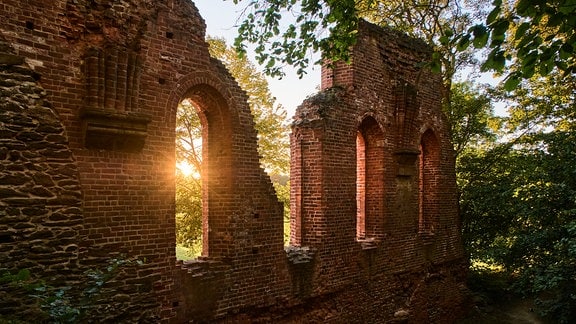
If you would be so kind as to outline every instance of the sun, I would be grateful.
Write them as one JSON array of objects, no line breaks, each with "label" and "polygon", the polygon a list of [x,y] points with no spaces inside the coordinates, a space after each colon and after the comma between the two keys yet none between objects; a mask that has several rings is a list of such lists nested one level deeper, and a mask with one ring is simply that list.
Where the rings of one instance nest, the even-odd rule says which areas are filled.
[{"label": "sun", "polygon": [[193,165],[190,164],[185,161],[178,161],[176,165],[177,169],[185,176],[191,176],[195,178],[200,178],[200,175]]}]

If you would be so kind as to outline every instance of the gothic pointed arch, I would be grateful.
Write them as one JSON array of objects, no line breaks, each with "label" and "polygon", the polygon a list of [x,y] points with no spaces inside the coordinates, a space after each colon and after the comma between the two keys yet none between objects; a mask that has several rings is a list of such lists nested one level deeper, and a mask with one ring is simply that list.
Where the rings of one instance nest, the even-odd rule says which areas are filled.
[{"label": "gothic pointed arch", "polygon": [[440,187],[439,178],[441,172],[440,157],[440,145],[437,137],[433,130],[429,129],[422,134],[420,142],[419,175],[419,209],[418,232],[423,235],[430,236],[434,236],[437,220],[438,210],[440,202],[438,200],[439,195],[438,191]]},{"label": "gothic pointed arch", "polygon": [[358,127],[356,143],[356,202],[357,206],[356,225],[357,239],[363,240],[377,239],[383,237],[384,227],[384,160],[384,134],[380,126],[374,117],[370,116],[365,116]]},{"label": "gothic pointed arch", "polygon": [[[188,100],[195,109],[201,122],[202,136],[201,192],[202,200],[202,249],[201,256],[217,258],[225,256],[233,244],[226,230],[230,221],[230,212],[228,208],[233,202],[229,193],[234,191],[234,157],[232,145],[233,130],[232,121],[236,116],[222,93],[225,93],[219,85],[218,81],[204,76],[200,77],[190,78],[182,82],[180,87],[175,90],[172,97],[178,102]],[[170,109],[171,113],[170,119],[175,121],[176,110]]]}]

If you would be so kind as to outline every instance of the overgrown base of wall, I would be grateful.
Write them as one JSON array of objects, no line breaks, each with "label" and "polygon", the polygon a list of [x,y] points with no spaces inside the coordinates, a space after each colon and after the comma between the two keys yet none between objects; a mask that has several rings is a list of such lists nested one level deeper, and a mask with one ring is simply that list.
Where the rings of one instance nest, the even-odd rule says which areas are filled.
[{"label": "overgrown base of wall", "polygon": [[374,323],[455,323],[464,316],[470,295],[464,283],[466,262],[459,262],[438,267],[432,272],[411,272],[392,274],[366,282],[356,282],[350,285],[342,287],[337,291],[318,296],[295,300],[288,300],[284,303],[265,308],[247,309],[242,310],[236,315],[214,320],[220,323]]}]

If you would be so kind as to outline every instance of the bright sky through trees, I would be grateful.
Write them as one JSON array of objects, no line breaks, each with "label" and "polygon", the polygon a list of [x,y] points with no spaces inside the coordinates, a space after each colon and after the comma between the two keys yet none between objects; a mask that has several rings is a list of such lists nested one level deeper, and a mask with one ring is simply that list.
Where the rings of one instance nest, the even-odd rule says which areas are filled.
[{"label": "bright sky through trees", "polygon": [[[279,80],[276,78],[268,78],[269,86],[271,92],[276,98],[278,103],[282,105],[288,112],[288,118],[291,119],[297,106],[309,95],[316,93],[320,82],[320,66],[312,66],[307,70],[308,74],[300,80],[293,69],[286,69],[286,76]],[[207,28],[206,34],[215,37],[222,37],[226,39],[228,45],[232,45],[237,33],[235,25],[239,16],[242,5],[234,5],[232,1],[210,0],[193,0],[200,13],[206,22]],[[254,61],[253,56],[249,56],[250,61]]]},{"label": "bright sky through trees", "polygon": [[[308,74],[301,79],[297,76],[294,68],[290,67],[285,68],[286,76],[280,80],[276,78],[267,77],[271,93],[276,97],[278,103],[282,105],[287,111],[289,120],[291,119],[297,106],[301,104],[306,97],[317,92],[320,82],[320,66],[312,65],[307,70]],[[234,5],[233,1],[211,0],[192,0],[200,12],[206,23],[207,27],[206,34],[213,37],[224,37],[229,45],[233,45],[234,39],[237,35],[237,28],[235,27],[239,22],[237,21],[241,14],[242,4],[238,5]],[[492,73],[483,73],[478,81],[482,83],[496,84],[501,78],[495,79]],[[458,74],[457,79],[464,80],[473,71],[466,69]],[[496,103],[496,115],[502,115],[506,114],[504,105]],[[249,53],[249,59],[254,62],[253,53]]]}]

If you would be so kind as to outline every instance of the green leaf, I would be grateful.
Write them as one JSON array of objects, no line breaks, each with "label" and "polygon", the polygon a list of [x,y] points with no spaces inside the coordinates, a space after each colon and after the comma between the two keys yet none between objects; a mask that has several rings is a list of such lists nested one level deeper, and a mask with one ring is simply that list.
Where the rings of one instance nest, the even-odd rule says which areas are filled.
[{"label": "green leaf", "polygon": [[485,71],[489,70],[502,71],[505,66],[506,60],[504,54],[504,52],[500,50],[496,51],[497,50],[493,50],[489,55],[488,57],[482,66],[482,70]]},{"label": "green leaf", "polygon": [[492,37],[491,44],[490,42],[490,47],[493,48],[498,46],[504,43],[505,39],[505,35],[499,35],[493,34]]},{"label": "green leaf", "polygon": [[566,0],[562,5],[558,6],[558,11],[561,13],[568,15],[574,14],[576,11],[576,1],[572,0]]},{"label": "green leaf", "polygon": [[499,19],[491,26],[492,28],[492,33],[493,37],[500,35],[505,35],[510,25],[509,21],[505,19]]},{"label": "green leaf", "polygon": [[574,54],[574,49],[571,44],[565,43],[560,48],[559,53],[559,57],[563,60],[567,60],[571,58]]},{"label": "green leaf", "polygon": [[549,74],[555,66],[553,61],[551,60],[548,60],[541,62],[539,66],[539,71],[540,75],[545,76]]},{"label": "green leaf", "polygon": [[525,36],[526,31],[530,28],[530,23],[526,22],[520,24],[517,29],[515,33],[514,39],[517,40],[524,36]]},{"label": "green leaf", "polygon": [[490,13],[487,17],[486,19],[486,23],[487,25],[491,25],[496,19],[500,13],[501,12],[501,8],[500,6],[496,6]]},{"label": "green leaf", "polygon": [[547,26],[550,27],[556,27],[560,25],[564,22],[565,18],[564,15],[557,14],[555,15],[549,15],[548,17]]},{"label": "green leaf", "polygon": [[439,38],[439,40],[440,44],[445,46],[449,44],[450,40],[450,38],[446,35],[444,35]]},{"label": "green leaf", "polygon": [[430,63],[430,68],[433,73],[440,73],[442,70],[442,65],[440,61],[438,60],[432,60]]},{"label": "green leaf", "polygon": [[567,71],[568,69],[568,64],[564,61],[554,61],[555,65],[559,70],[563,71]]},{"label": "green leaf", "polygon": [[473,41],[473,46],[476,48],[483,48],[486,44],[489,38],[488,32],[484,31],[485,32],[476,36],[475,37]]},{"label": "green leaf", "polygon": [[532,77],[534,75],[535,71],[535,67],[534,65],[530,65],[530,66],[523,67],[521,71],[524,78],[528,79]]},{"label": "green leaf", "polygon": [[523,68],[526,67],[534,67],[538,59],[538,54],[536,50],[534,50],[530,52],[522,59],[521,64]]},{"label": "green leaf", "polygon": [[504,85],[504,89],[507,91],[512,91],[516,89],[516,88],[520,83],[520,77],[516,74],[512,74],[507,77],[505,82]]},{"label": "green leaf", "polygon": [[504,69],[506,61],[504,56],[502,51],[502,53],[499,53],[499,55],[495,55],[494,58],[494,69],[498,71],[502,71]]},{"label": "green leaf", "polygon": [[457,50],[459,51],[463,51],[467,49],[470,44],[470,35],[464,35],[459,41],[457,45]]},{"label": "green leaf", "polygon": [[27,269],[22,269],[17,273],[16,277],[17,281],[25,281],[29,279],[30,277],[30,271]]},{"label": "green leaf", "polygon": [[523,16],[527,16],[527,12],[528,10],[531,6],[531,0],[519,0],[516,4],[516,11],[519,15]]},{"label": "green leaf", "polygon": [[270,57],[267,64],[266,63],[266,68],[272,68],[276,63],[275,59],[273,58],[275,57]]}]

